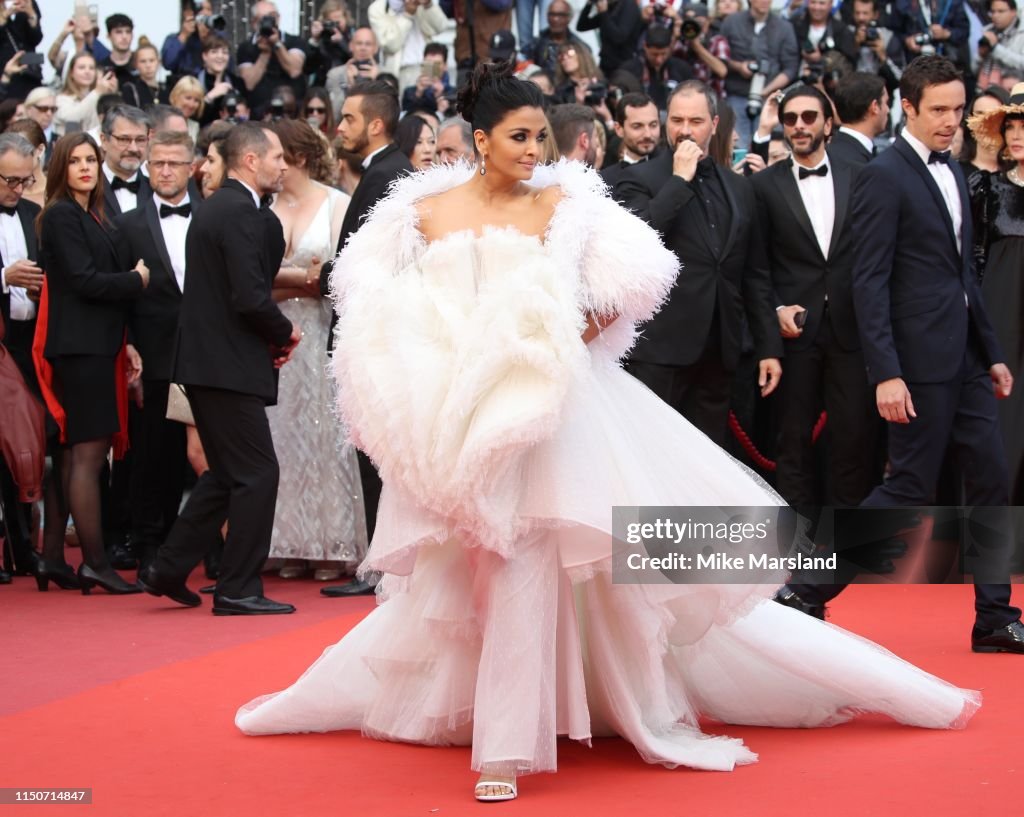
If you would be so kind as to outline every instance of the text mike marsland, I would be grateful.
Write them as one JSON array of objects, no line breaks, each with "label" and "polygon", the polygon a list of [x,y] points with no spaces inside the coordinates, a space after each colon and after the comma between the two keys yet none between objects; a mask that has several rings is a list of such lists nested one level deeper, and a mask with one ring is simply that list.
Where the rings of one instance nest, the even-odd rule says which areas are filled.
[{"label": "text mike marsland", "polygon": [[788,571],[805,570],[836,570],[838,565],[837,553],[833,553],[827,556],[808,556],[801,553],[784,556],[771,556],[765,553],[752,553],[741,555],[736,555],[725,553],[699,553],[695,554],[675,553],[655,557],[632,553],[627,558],[627,568],[634,570],[695,570],[726,571],[749,570],[784,570]]}]

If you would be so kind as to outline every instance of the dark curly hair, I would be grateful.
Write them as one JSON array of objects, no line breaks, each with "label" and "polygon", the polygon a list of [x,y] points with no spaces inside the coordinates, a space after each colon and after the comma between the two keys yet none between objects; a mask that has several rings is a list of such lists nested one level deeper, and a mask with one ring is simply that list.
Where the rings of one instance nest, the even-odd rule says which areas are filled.
[{"label": "dark curly hair", "polygon": [[487,133],[511,111],[524,107],[544,108],[543,94],[534,83],[518,79],[514,75],[515,66],[512,60],[495,63],[479,64],[457,96],[457,111],[474,127]]}]

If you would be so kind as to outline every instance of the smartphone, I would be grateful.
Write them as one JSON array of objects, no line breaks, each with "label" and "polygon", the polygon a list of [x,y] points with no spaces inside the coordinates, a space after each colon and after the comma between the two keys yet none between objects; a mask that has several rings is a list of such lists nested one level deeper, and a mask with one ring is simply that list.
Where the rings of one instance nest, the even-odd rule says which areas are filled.
[{"label": "smartphone", "polygon": [[793,320],[796,327],[802,329],[806,322],[808,312],[805,308],[804,310],[794,314]]},{"label": "smartphone", "polygon": [[733,150],[732,157],[732,165],[734,166],[740,162],[744,160],[749,151],[745,149],[738,148]]},{"label": "smartphone", "polygon": [[443,71],[443,67],[440,63],[433,61],[421,63],[420,75],[439,79],[442,75]]},{"label": "smartphone", "polygon": [[44,55],[39,53],[30,52],[31,53],[24,53],[20,59],[20,64],[27,66],[41,66],[44,61]]}]

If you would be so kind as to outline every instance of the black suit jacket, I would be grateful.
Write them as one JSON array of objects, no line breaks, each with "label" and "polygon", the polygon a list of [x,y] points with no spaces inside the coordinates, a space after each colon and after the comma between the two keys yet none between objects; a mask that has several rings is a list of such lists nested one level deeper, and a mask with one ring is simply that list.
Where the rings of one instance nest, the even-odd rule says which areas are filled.
[{"label": "black suit jacket", "polygon": [[40,265],[46,275],[49,305],[45,355],[49,358],[65,355],[116,355],[123,342],[131,300],[141,295],[144,289],[142,279],[123,254],[115,227],[108,222],[103,226],[91,215],[69,198],[55,201],[43,215],[41,226]]},{"label": "black suit jacket", "polygon": [[[357,231],[374,205],[386,195],[388,188],[393,181],[413,171],[410,160],[392,143],[375,156],[361,178],[353,193],[346,211],[339,236],[337,250],[339,254],[350,236]],[[333,259],[322,265],[320,279],[321,294],[325,296],[330,294],[329,283],[334,261]],[[338,318],[334,314],[328,338],[328,352],[333,348],[333,330]]]},{"label": "black suit jacket", "polygon": [[808,310],[804,331],[799,337],[783,341],[786,349],[801,349],[813,344],[821,325],[827,295],[832,329],[839,345],[850,352],[860,347],[852,296],[852,276],[853,256],[857,250],[848,209],[856,170],[834,159],[830,162],[835,201],[835,219],[827,257],[822,253],[792,171],[792,159],[776,164],[753,176],[752,181],[760,213],[765,252],[761,257],[766,261],[776,299],[776,306],[800,304]]},{"label": "black suit jacket", "polygon": [[961,368],[969,332],[974,331],[982,346],[987,366],[1003,360],[973,269],[971,210],[967,187],[961,170],[955,162],[949,163],[959,191],[962,223],[962,252],[957,248],[953,223],[940,190],[926,165],[902,137],[861,170],[855,186],[852,207],[854,234],[859,237],[853,272],[853,296],[869,380],[874,383],[897,377],[917,383],[940,383],[952,380]]},{"label": "black suit jacket", "polygon": [[[134,302],[130,319],[133,340],[143,359],[143,379],[170,381],[182,296],[167,250],[157,206],[150,194],[136,209],[114,218],[127,256],[133,264],[141,258],[150,270],[150,282],[143,295]],[[190,198],[194,218],[202,202]]]},{"label": "black suit jacket", "polygon": [[735,369],[741,352],[743,319],[747,317],[759,359],[782,356],[782,345],[765,265],[754,261],[755,254],[763,251],[752,188],[745,178],[727,171],[717,171],[731,210],[730,228],[717,258],[712,251],[701,204],[690,184],[672,174],[672,153],[668,151],[626,171],[616,188],[615,197],[658,231],[667,247],[677,254],[683,266],[668,299],[658,314],[642,328],[642,335],[630,356],[634,360],[665,365],[692,365],[701,355],[707,342],[716,306],[720,314],[722,361],[725,368]]},{"label": "black suit jacket", "polygon": [[[32,202],[22,198],[16,207],[17,215],[21,223],[25,238],[28,260],[38,261],[38,250],[36,237],[35,220],[40,210],[39,206]],[[0,291],[0,315],[3,319],[5,326],[9,326],[10,318],[10,294]],[[6,267],[9,262],[0,255],[0,268]]]},{"label": "black suit jacket", "polygon": [[[107,183],[105,173],[102,180],[103,186],[105,214],[107,218],[112,219],[122,213],[122,212],[111,183]],[[140,202],[147,198],[151,197],[153,191],[146,176],[139,169],[137,178],[140,182],[140,186],[137,195],[137,202]]]},{"label": "black suit jacket", "polygon": [[270,404],[276,402],[277,380],[270,349],[286,346],[293,327],[272,299],[271,290],[286,247],[280,222],[271,210],[259,210],[247,188],[230,177],[202,206],[192,220],[186,240],[186,267],[189,280],[182,298],[172,379],[179,383],[233,391],[260,397]]},{"label": "black suit jacket", "polygon": [[843,132],[837,132],[828,143],[827,152],[832,159],[858,167],[865,165],[873,158],[872,153],[864,148],[862,144],[855,138]]},{"label": "black suit jacket", "polygon": [[602,169],[599,174],[608,186],[613,192],[627,170],[637,165],[649,161],[651,156],[642,159],[637,162],[631,163],[621,160]]}]

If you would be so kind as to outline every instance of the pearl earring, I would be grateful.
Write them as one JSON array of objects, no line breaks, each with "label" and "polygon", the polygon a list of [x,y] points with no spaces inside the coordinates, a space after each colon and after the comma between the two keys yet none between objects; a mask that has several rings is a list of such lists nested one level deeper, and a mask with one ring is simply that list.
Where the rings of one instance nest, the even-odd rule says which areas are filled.
[{"label": "pearl earring", "polygon": [[480,175],[483,176],[486,174],[486,157],[481,157]]}]

